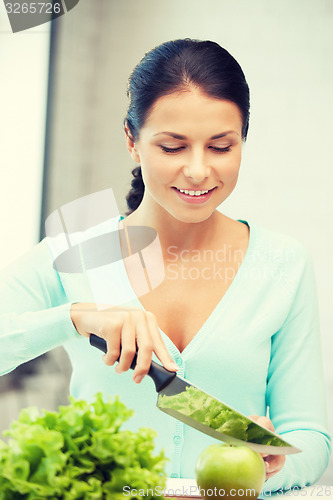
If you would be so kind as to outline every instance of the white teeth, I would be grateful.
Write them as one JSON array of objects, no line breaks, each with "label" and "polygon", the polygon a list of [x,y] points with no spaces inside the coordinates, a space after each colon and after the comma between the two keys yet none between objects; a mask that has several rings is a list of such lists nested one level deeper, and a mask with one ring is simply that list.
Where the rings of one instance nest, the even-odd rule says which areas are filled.
[{"label": "white teeth", "polygon": [[208,193],[208,190],[202,191],[185,190],[179,189],[180,192],[191,196],[199,196]]}]

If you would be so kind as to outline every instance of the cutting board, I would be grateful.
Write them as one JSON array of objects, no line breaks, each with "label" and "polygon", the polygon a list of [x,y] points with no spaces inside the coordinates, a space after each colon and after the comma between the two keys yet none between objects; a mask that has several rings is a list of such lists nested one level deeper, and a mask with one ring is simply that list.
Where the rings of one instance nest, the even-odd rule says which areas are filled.
[{"label": "cutting board", "polygon": [[169,497],[177,498],[177,500],[183,500],[192,498],[193,499],[199,499],[203,498],[199,495],[199,491],[195,479],[188,479],[168,478],[166,484],[166,491],[165,498],[171,498]]}]

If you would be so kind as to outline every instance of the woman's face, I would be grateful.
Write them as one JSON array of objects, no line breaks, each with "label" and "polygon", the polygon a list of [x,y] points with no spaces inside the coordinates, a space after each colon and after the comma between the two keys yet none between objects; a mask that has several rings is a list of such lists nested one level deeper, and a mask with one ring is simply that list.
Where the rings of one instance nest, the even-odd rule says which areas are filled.
[{"label": "woman's face", "polygon": [[199,222],[207,219],[215,210],[231,193],[236,185],[241,161],[242,141],[242,117],[238,106],[229,101],[211,98],[196,89],[164,96],[157,100],[139,133],[139,138],[134,144],[128,139],[128,146],[134,161],[141,164],[142,174],[145,186],[145,192],[141,207],[149,209],[166,211],[178,220],[185,222]]}]

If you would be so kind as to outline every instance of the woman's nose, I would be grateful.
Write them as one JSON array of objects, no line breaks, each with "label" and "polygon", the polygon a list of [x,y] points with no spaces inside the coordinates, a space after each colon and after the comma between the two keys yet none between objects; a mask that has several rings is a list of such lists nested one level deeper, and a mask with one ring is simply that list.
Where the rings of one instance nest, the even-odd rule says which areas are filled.
[{"label": "woman's nose", "polygon": [[194,155],[189,159],[188,163],[184,166],[183,171],[185,176],[190,179],[194,182],[199,183],[209,176],[210,172],[210,168],[207,164],[205,160],[204,155]]}]

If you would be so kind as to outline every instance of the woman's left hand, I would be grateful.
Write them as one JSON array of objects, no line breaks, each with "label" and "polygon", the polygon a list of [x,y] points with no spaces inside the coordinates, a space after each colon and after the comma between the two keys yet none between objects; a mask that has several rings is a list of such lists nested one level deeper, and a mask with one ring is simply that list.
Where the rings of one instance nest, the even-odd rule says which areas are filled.
[{"label": "woman's left hand", "polygon": [[[285,455],[275,455],[261,454],[264,460],[266,468],[266,480],[273,476],[283,468],[286,459]],[[275,429],[270,419],[266,417],[261,417],[257,415],[253,415],[248,417],[260,425],[267,428],[271,431],[275,432]]]}]

